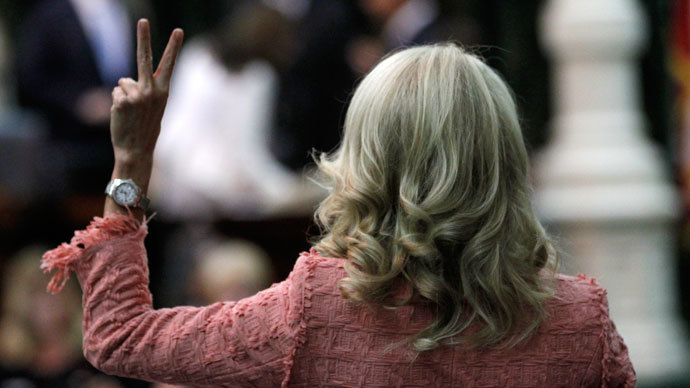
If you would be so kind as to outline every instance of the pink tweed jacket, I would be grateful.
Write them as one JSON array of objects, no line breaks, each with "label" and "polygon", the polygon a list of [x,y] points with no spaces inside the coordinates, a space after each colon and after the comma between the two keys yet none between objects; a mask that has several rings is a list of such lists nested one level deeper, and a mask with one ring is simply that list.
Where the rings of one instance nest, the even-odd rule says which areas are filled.
[{"label": "pink tweed jacket", "polygon": [[96,218],[86,230],[76,232],[71,242],[46,253],[41,267],[46,271],[57,270],[49,285],[49,291],[58,292],[74,269],[83,290],[83,343],[85,356],[94,365],[107,373],[161,382],[218,387],[593,387],[633,387],[637,380],[625,345],[609,317],[605,291],[592,278],[560,276],[557,281],[557,296],[547,304],[550,315],[534,337],[515,348],[499,350],[474,349],[446,346],[414,356],[404,347],[386,351],[388,345],[404,339],[430,322],[434,313],[424,305],[407,306],[394,311],[355,306],[342,299],[335,283],[345,275],[342,259],[322,258],[315,250],[301,255],[288,279],[253,296],[236,302],[223,302],[204,307],[182,307],[154,310],[148,286],[148,270],[144,241],[147,225],[120,214],[104,218]]}]

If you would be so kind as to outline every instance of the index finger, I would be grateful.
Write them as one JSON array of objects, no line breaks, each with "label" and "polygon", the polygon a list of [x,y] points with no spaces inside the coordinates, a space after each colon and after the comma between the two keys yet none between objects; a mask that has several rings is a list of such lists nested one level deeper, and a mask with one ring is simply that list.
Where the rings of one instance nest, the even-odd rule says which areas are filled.
[{"label": "index finger", "polygon": [[152,67],[152,55],[149,23],[147,19],[142,19],[138,21],[137,30],[137,55],[138,81],[145,86],[150,86],[153,80]]},{"label": "index finger", "polygon": [[154,75],[157,87],[164,89],[168,88],[174,67],[183,39],[184,34],[182,29],[177,28],[172,33],[169,40],[157,69]]}]

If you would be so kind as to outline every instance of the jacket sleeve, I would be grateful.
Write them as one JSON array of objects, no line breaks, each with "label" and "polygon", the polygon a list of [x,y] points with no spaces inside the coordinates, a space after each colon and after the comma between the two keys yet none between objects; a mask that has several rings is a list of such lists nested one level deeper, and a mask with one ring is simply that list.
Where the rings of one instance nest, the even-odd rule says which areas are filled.
[{"label": "jacket sleeve", "polygon": [[59,292],[71,270],[75,271],[83,291],[83,343],[85,356],[93,365],[107,373],[153,381],[200,386],[239,386],[260,387],[286,385],[300,334],[306,329],[302,319],[304,306],[303,283],[310,272],[306,258],[299,260],[289,278],[251,297],[235,302],[223,302],[204,307],[182,307],[154,310],[148,286],[147,259],[143,241],[147,231],[146,224],[122,215],[112,215],[105,218],[96,218],[86,230],[76,232],[70,244],[65,244],[45,254],[42,265],[43,271],[57,270],[48,287],[50,292]]},{"label": "jacket sleeve", "polygon": [[614,322],[610,319],[608,305],[608,301],[604,293],[601,301],[603,330],[601,337],[603,344],[602,370],[601,383],[601,388],[634,388],[637,380],[636,374],[628,354],[628,350],[621,336],[616,329]]}]

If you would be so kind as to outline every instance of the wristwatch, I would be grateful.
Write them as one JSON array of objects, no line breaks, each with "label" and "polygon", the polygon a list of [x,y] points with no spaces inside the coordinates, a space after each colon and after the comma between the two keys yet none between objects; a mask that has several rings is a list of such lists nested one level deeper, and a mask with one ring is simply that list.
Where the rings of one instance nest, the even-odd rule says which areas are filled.
[{"label": "wristwatch", "polygon": [[111,197],[118,205],[126,207],[137,207],[145,211],[149,209],[148,208],[150,201],[143,193],[139,186],[131,179],[114,179],[108,183],[104,193]]}]

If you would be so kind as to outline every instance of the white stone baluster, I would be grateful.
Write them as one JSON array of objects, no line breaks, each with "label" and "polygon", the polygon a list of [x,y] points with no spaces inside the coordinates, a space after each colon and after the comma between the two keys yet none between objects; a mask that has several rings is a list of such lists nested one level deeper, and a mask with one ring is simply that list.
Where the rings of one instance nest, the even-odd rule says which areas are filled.
[{"label": "white stone baluster", "polygon": [[659,152],[645,134],[646,121],[640,108],[640,84],[635,60],[645,42],[646,24],[639,5],[634,0],[549,0],[542,15],[541,35],[545,47],[553,62],[554,112],[552,137],[544,152],[535,159],[536,207],[551,231],[560,236],[565,256],[563,261],[567,272],[583,272],[595,277],[608,289],[611,315],[629,348],[631,358],[642,382],[656,382],[688,372],[687,344],[677,312],[677,291],[674,275],[674,223],[679,215],[678,199],[668,171]]}]

